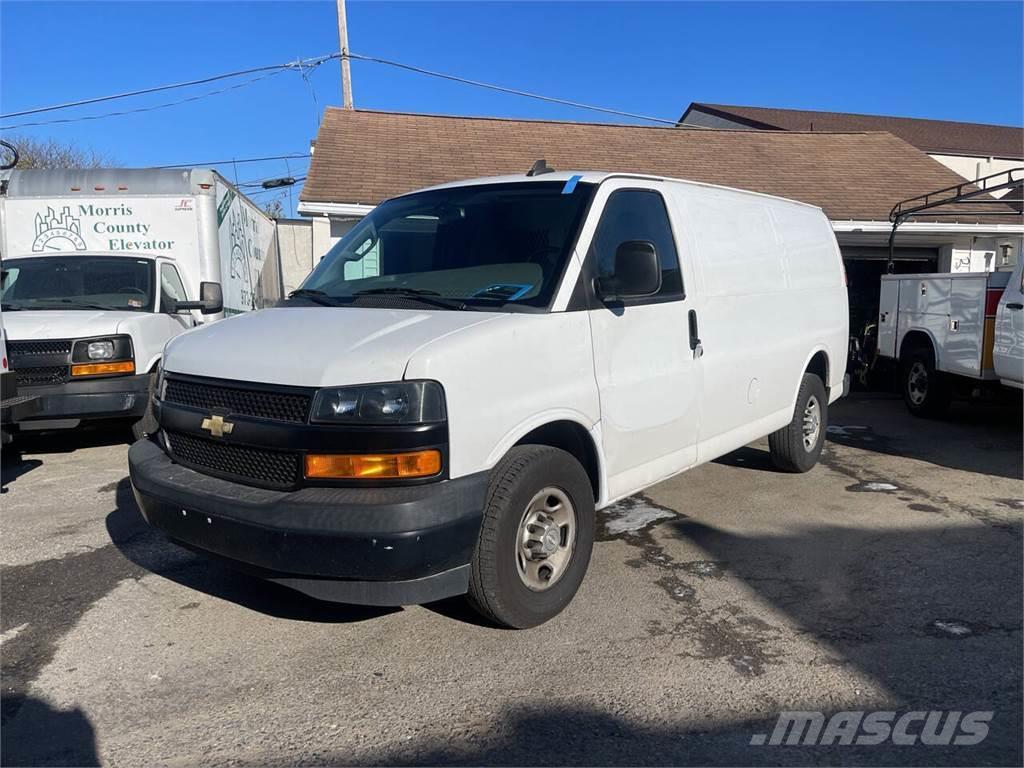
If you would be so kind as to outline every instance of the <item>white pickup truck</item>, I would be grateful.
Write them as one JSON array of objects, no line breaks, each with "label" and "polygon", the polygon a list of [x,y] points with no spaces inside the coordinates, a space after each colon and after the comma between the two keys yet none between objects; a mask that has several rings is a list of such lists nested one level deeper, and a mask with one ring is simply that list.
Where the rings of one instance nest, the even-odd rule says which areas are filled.
[{"label": "white pickup truck", "polygon": [[890,275],[882,277],[878,329],[878,356],[899,361],[901,387],[908,410],[917,415],[936,416],[946,408],[958,384],[976,385],[991,382],[1019,389],[1024,388],[1024,279],[1022,261],[1013,270],[988,273],[953,273]]}]

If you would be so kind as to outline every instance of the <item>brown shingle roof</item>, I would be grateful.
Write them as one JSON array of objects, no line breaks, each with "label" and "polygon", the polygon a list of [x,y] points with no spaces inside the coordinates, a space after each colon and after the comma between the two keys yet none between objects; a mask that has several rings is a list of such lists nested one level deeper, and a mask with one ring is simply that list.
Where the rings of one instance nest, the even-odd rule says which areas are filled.
[{"label": "brown shingle roof", "polygon": [[889,209],[899,200],[962,182],[962,178],[903,141],[887,133],[805,133],[770,131],[726,131],[424,115],[329,108],[323,117],[301,201],[373,204],[413,189],[466,178],[526,172],[537,158],[545,158],[552,167],[562,170],[596,170],[643,173],[724,185],[792,198],[819,205],[832,220],[887,220]]},{"label": "brown shingle roof", "polygon": [[694,102],[690,105],[681,120],[693,109],[740,122],[752,128],[796,131],[886,131],[924,151],[936,154],[968,155],[1014,159],[1024,158],[1024,128],[1018,127],[898,117],[712,104]]}]

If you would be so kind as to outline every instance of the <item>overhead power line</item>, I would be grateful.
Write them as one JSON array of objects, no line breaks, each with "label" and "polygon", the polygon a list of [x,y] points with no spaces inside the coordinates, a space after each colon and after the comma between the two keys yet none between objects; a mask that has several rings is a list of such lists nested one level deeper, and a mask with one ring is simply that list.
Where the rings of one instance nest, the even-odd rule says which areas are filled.
[{"label": "overhead power line", "polygon": [[190,162],[156,166],[150,166],[155,169],[195,167],[235,164],[241,164],[277,160],[304,159],[311,158],[310,154],[296,153],[281,155],[239,159],[232,158],[228,159],[213,161]]},{"label": "overhead power line", "polygon": [[115,100],[203,84],[225,79],[256,73],[294,68],[300,69],[319,64],[339,57],[341,53],[331,53],[326,55],[277,64],[262,66],[214,75],[189,81],[162,85],[138,90],[69,102],[0,115],[0,119],[7,119]]},{"label": "overhead power line", "polygon": [[439,72],[395,61],[354,53],[348,53],[351,59],[381,64],[429,76],[500,92],[573,107],[588,110],[676,126],[678,121],[669,119],[644,115],[606,107],[592,105],[580,102],[529,92]]}]

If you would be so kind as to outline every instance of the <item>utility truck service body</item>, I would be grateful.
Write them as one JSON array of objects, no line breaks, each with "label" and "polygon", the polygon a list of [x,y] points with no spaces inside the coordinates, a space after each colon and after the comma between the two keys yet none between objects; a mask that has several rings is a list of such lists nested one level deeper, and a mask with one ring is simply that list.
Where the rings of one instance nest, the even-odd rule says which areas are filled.
[{"label": "utility truck service body", "polygon": [[155,426],[148,412],[151,379],[166,342],[192,326],[260,307],[281,298],[282,285],[274,241],[274,223],[215,172],[202,169],[95,169],[87,170],[13,170],[0,177],[0,244],[5,274],[2,293],[11,365],[22,391],[39,395],[43,407],[19,424],[21,429],[74,427],[83,419],[120,418],[134,421],[137,434]]},{"label": "utility truck service body", "polygon": [[474,607],[500,624],[533,627],[558,613],[576,593],[590,559],[597,509],[769,434],[772,456],[787,471],[806,471],[815,464],[824,442],[828,405],[843,394],[848,324],[846,289],[838,247],[825,214],[815,207],[767,196],[677,180],[621,174],[543,172],[440,186],[384,202],[343,237],[286,303],[179,337],[168,345],[155,401],[160,431],[129,450],[130,477],[145,518],[172,538],[319,598],[367,604],[416,604],[468,592]]},{"label": "utility truck service body", "polygon": [[878,332],[878,356],[899,361],[901,388],[909,411],[921,415],[937,415],[944,410],[957,383],[978,385],[984,382],[996,382],[1018,389],[1024,387],[1024,299],[1021,262],[1013,270],[984,273],[943,273],[882,276]]}]

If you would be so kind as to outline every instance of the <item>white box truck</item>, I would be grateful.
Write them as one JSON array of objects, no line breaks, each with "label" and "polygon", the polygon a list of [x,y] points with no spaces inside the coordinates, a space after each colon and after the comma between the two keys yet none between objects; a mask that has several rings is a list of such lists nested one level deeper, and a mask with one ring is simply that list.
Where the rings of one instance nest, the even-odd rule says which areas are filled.
[{"label": "white box truck", "polygon": [[297,292],[283,304],[184,335],[168,343],[155,404],[160,430],[129,449],[130,478],[146,521],[187,546],[213,553],[319,599],[388,605],[426,602],[468,592],[475,607],[494,621],[513,627],[531,627],[556,615],[575,594],[587,569],[595,533],[595,510],[767,435],[773,460],[784,470],[803,473],[814,466],[824,445],[829,405],[844,394],[849,307],[840,254],[830,223],[819,207],[692,182],[625,174],[553,172],[467,181],[409,194],[380,204],[331,249]]},{"label": "white box truck", "polygon": [[1024,388],[1024,261],[1012,270],[987,273],[946,273],[887,275],[881,279],[877,350],[879,359],[890,359],[899,362],[899,380],[905,402],[911,413],[934,417],[944,412],[958,383],[973,388],[992,382],[1019,389]]},{"label": "white box truck", "polygon": [[49,429],[74,427],[85,419],[128,419],[139,436],[155,426],[149,408],[150,384],[167,340],[197,325],[268,305],[282,298],[282,284],[273,221],[215,172],[207,169],[91,169],[87,170],[12,170],[0,174],[0,254],[3,260],[2,308],[10,363],[22,394],[38,395],[42,408],[18,424],[19,429]]}]

